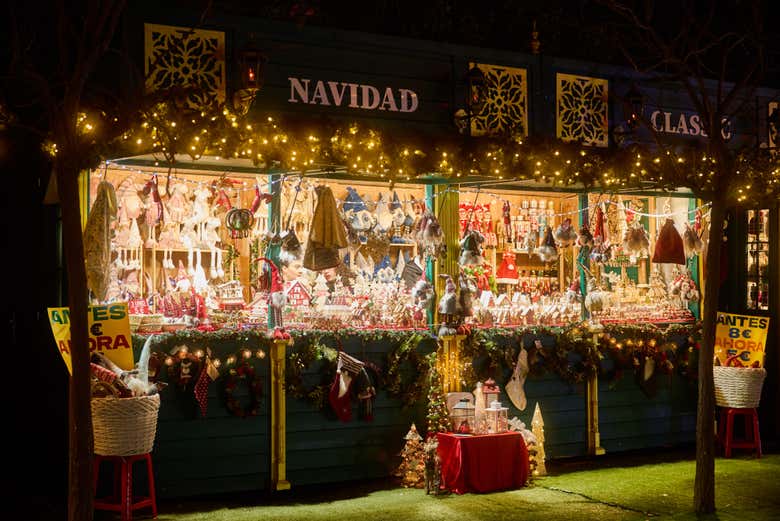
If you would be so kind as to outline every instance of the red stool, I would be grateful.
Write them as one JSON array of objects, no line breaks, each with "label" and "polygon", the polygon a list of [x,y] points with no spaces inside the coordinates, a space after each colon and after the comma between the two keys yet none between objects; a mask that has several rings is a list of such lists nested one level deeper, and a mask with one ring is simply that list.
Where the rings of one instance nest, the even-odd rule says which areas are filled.
[{"label": "red stool", "polygon": [[[152,462],[150,453],[129,456],[117,456],[95,455],[93,487],[93,493],[97,494],[97,487],[101,461],[113,463],[113,495],[106,498],[95,498],[94,505],[95,510],[106,510],[120,512],[122,521],[130,521],[132,517],[132,512],[142,508],[151,507],[153,517],[157,518],[157,511]],[[133,482],[133,464],[142,460],[146,463],[149,491],[149,495],[142,497],[134,497],[132,492]]]},{"label": "red stool", "polygon": [[[757,408],[721,408],[720,413],[720,419],[718,427],[718,441],[724,448],[725,457],[730,459],[732,449],[737,448],[743,448],[756,449],[758,459],[762,454]],[[745,437],[742,439],[734,439],[733,432],[734,416],[740,416],[744,418],[745,430]]]}]

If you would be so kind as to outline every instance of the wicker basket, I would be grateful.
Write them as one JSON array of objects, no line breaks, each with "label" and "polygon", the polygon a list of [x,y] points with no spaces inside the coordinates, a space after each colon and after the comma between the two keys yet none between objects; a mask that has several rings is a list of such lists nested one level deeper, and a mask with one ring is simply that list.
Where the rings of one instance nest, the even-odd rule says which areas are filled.
[{"label": "wicker basket", "polygon": [[154,395],[128,398],[96,398],[91,401],[94,442],[94,453],[101,455],[128,456],[151,452],[155,437],[160,400],[159,393]]},{"label": "wicker basket", "polygon": [[716,404],[721,407],[738,408],[757,408],[759,403],[763,384],[767,371],[763,368],[750,368],[719,366],[714,366],[713,371]]}]

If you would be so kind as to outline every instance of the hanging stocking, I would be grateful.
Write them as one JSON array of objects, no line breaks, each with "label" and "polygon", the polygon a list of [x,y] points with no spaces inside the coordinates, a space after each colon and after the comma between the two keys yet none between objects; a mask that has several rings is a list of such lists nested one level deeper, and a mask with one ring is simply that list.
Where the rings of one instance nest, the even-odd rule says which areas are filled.
[{"label": "hanging stocking", "polygon": [[522,345],[511,379],[506,385],[506,391],[512,403],[521,411],[525,409],[527,402],[524,388],[524,384],[529,371],[528,360],[528,353]]},{"label": "hanging stocking", "polygon": [[329,397],[330,403],[340,420],[346,422],[351,421],[352,417],[351,402],[351,391],[354,378],[363,368],[363,363],[347,354],[339,350],[336,375],[330,390]]},{"label": "hanging stocking", "polygon": [[208,388],[210,383],[216,380],[219,374],[217,369],[211,358],[207,356],[205,362],[205,364],[198,377],[194,390],[194,395],[199,406],[202,417],[206,416],[208,401]]}]

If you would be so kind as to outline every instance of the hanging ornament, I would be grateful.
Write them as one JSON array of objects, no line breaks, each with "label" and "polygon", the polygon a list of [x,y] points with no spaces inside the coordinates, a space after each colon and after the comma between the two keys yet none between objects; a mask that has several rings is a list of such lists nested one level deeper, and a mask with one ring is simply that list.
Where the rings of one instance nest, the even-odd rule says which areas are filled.
[{"label": "hanging ornament", "polygon": [[652,263],[661,263],[686,264],[685,250],[683,241],[674,224],[674,220],[668,217],[658,234],[652,259]]},{"label": "hanging ornament", "polygon": [[594,238],[589,229],[588,225],[583,225],[580,229],[578,233],[577,244],[580,248],[593,248],[594,244]]},{"label": "hanging ornament", "polygon": [[229,231],[231,238],[235,239],[240,238],[245,238],[249,236],[254,220],[254,212],[247,209],[233,207],[229,197],[223,189],[220,189],[217,198],[217,205],[225,207],[228,211],[225,215],[225,225]]},{"label": "hanging ornament", "polygon": [[440,319],[442,323],[439,332],[439,336],[453,335],[457,331],[451,325],[456,316],[458,303],[457,298],[456,287],[450,275],[446,275],[446,280],[444,293],[441,297],[438,303],[438,310]]},{"label": "hanging ornament", "polygon": [[521,411],[525,409],[527,404],[524,388],[524,384],[529,371],[528,358],[528,354],[525,348],[521,345],[520,351],[510,381],[506,384],[505,389],[507,394],[515,407]]},{"label": "hanging ornament", "polygon": [[637,221],[626,229],[623,240],[623,249],[630,255],[637,257],[649,254],[650,243],[648,234],[643,225]]},{"label": "hanging ornament", "polygon": [[686,222],[683,237],[684,248],[686,257],[691,258],[696,255],[702,253],[703,249],[703,242],[692,226]]},{"label": "hanging ornament", "polygon": [[538,248],[537,253],[540,259],[544,262],[551,262],[558,258],[558,253],[555,241],[553,236],[551,227],[547,226],[545,229],[544,239],[542,245]]},{"label": "hanging ornament", "polygon": [[262,261],[266,262],[271,270],[269,284],[270,282],[270,290],[268,303],[272,310],[272,316],[275,327],[273,335],[273,339],[285,340],[291,337],[284,329],[283,324],[283,308],[286,304],[286,298],[279,270],[275,263],[271,260],[265,257],[260,257],[254,262]]},{"label": "hanging ornament", "polygon": [[570,218],[566,218],[555,230],[554,237],[559,247],[566,247],[572,245],[577,239],[577,233],[574,229]]},{"label": "hanging ornament", "polygon": [[476,230],[468,230],[460,242],[460,250],[459,263],[461,266],[482,265],[484,262],[481,245],[484,241],[484,236]]},{"label": "hanging ornament", "polygon": [[427,257],[437,258],[444,253],[445,249],[443,233],[438,219],[431,211],[426,209],[419,221],[416,236],[419,250]]}]

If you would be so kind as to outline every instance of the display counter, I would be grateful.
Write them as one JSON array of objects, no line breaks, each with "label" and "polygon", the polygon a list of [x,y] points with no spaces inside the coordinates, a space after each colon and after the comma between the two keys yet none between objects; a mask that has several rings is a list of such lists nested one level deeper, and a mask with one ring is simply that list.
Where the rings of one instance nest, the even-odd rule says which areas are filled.
[{"label": "display counter", "polygon": [[[589,374],[599,377],[599,402],[602,446],[609,451],[665,446],[694,440],[696,383],[691,369],[696,364],[696,327],[675,325],[665,330],[651,326],[607,326],[595,340],[583,326],[566,328],[544,327],[474,329],[460,341],[462,390],[472,389],[476,383],[492,376],[501,388],[500,400],[509,405],[509,415],[530,424],[532,407],[538,403],[545,418],[545,452],[548,459],[587,455],[587,418],[586,385]],[[428,355],[441,350],[442,341],[424,330],[290,330],[294,343],[285,349],[286,447],[287,478],[295,485],[376,478],[392,475],[408,424],[426,425]],[[210,331],[184,330],[153,335],[152,348],[159,379],[169,384],[163,391],[157,439],[154,454],[159,494],[164,497],[268,488],[271,477],[270,355],[272,341],[264,328]],[[340,417],[329,396],[335,382],[340,350],[364,363],[374,393],[365,394],[367,384],[357,381],[345,399],[352,416]],[[512,404],[505,390],[520,345],[529,352],[529,373],[523,389],[530,405],[522,412]],[[206,381],[205,394],[195,391],[207,358],[218,366],[218,378]],[[134,335],[134,346],[137,355],[148,336]],[[645,361],[652,360],[654,370],[645,381]]]}]

